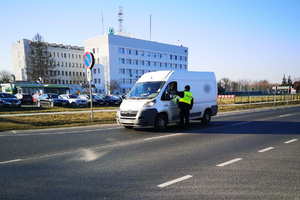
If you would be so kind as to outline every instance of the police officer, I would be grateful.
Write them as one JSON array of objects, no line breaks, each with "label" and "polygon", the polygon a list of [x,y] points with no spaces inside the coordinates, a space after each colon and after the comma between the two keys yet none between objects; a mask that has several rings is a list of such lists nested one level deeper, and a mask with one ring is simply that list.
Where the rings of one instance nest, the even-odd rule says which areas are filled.
[{"label": "police officer", "polygon": [[189,120],[190,110],[192,109],[193,105],[193,96],[191,92],[190,91],[190,86],[188,85],[186,85],[184,91],[179,91],[176,93],[180,98],[178,104],[178,108],[180,108],[180,127],[181,129],[185,128],[188,129],[189,127]]}]

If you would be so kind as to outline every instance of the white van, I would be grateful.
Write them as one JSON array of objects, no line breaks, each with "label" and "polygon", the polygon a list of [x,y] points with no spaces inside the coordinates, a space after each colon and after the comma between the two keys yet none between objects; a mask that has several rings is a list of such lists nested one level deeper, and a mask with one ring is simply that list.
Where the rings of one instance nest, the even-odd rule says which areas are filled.
[{"label": "white van", "polygon": [[178,104],[179,96],[175,94],[178,91],[184,91],[185,85],[190,85],[190,91],[194,97],[194,104],[192,109],[190,112],[190,119],[201,119],[202,124],[209,124],[211,117],[217,114],[217,86],[215,74],[212,72],[203,72],[181,71],[172,70],[174,71],[159,71],[146,73],[137,81],[128,94],[126,98],[122,103],[117,113],[117,122],[127,128],[131,128],[138,126],[146,127],[151,126],[160,131],[164,131],[169,123],[179,122],[179,113]]}]

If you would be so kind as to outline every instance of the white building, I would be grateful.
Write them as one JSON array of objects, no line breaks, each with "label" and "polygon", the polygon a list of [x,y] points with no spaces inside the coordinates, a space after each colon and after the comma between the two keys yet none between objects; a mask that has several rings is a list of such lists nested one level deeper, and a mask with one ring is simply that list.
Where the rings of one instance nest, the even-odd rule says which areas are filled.
[{"label": "white building", "polygon": [[[51,43],[47,43],[48,47],[48,51],[51,53],[51,57],[53,57],[55,62],[54,63],[55,67],[53,71],[49,72],[57,76],[51,80],[51,84],[74,85],[78,85],[82,83],[85,83],[86,79],[86,69],[84,68],[83,61],[84,49],[81,47],[66,45]],[[14,70],[14,74],[17,81],[27,81],[26,70],[27,65],[26,64],[26,59],[28,54],[29,44],[30,41],[26,39],[22,39],[16,42],[18,43],[12,45],[12,54]]]},{"label": "white building", "polygon": [[84,43],[84,48],[85,52],[90,52],[94,54],[95,64],[92,70],[92,84],[95,85],[94,93],[103,93],[110,94],[109,86],[112,79],[120,83],[120,90],[114,92],[123,94],[128,92],[141,75],[150,71],[169,70],[180,70],[187,71],[188,52],[188,48],[182,46],[178,46],[143,40],[116,35],[105,34],[100,36],[85,40]]}]

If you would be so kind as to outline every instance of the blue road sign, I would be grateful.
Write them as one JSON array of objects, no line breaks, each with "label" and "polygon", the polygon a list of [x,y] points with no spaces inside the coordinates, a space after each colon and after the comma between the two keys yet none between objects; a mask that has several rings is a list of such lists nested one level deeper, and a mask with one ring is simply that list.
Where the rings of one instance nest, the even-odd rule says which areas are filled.
[{"label": "blue road sign", "polygon": [[92,53],[88,52],[86,52],[83,57],[83,61],[85,66],[85,68],[90,69],[92,69],[94,65],[94,57]]}]

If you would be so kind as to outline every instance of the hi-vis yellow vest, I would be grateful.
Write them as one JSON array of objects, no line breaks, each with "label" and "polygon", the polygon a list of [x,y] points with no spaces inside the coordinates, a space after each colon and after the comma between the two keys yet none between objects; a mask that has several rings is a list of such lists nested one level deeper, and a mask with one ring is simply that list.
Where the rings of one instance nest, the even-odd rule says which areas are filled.
[{"label": "hi-vis yellow vest", "polygon": [[191,105],[191,101],[193,98],[193,97],[192,93],[188,92],[189,91],[184,91],[184,97],[179,99],[179,102],[187,103],[187,104]]}]

